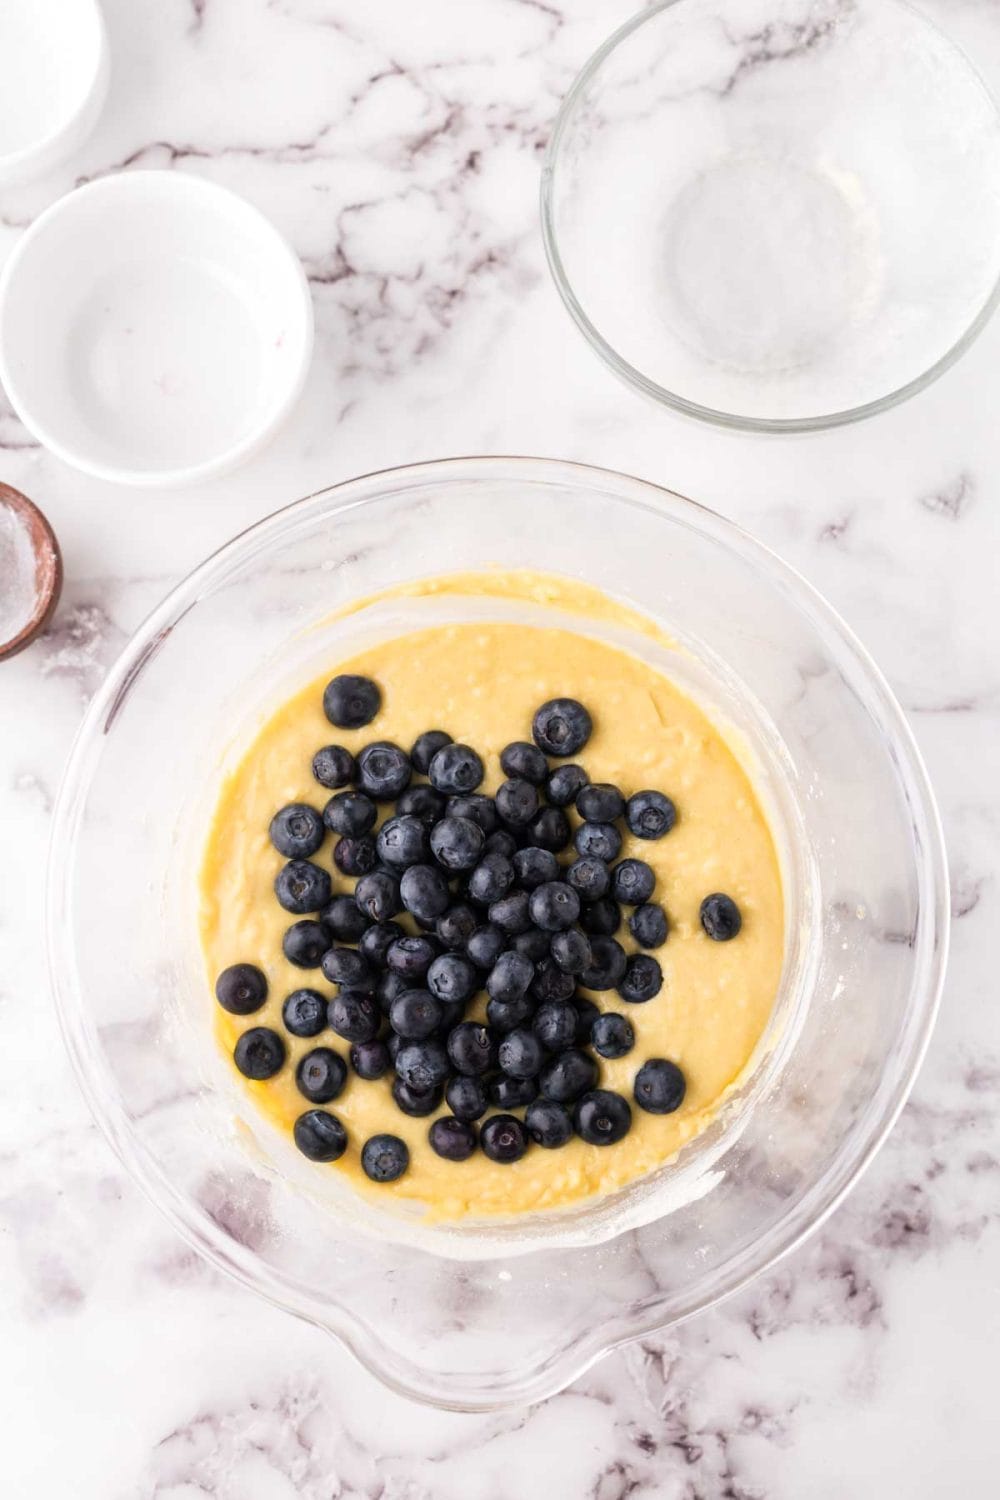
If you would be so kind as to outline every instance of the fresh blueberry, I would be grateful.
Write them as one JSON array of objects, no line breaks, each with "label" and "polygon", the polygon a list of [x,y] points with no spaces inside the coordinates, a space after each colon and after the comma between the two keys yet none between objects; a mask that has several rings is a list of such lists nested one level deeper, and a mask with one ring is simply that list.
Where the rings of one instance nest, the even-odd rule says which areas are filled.
[{"label": "fresh blueberry", "polygon": [[515,935],[511,941],[511,949],[529,959],[532,964],[536,964],[548,956],[550,945],[550,934],[537,927],[531,927],[526,932]]},{"label": "fresh blueberry", "polygon": [[497,1163],[508,1164],[522,1158],[528,1146],[528,1138],[521,1122],[514,1116],[507,1114],[496,1114],[487,1119],[480,1129],[480,1146],[486,1156]]},{"label": "fresh blueberry", "polygon": [[357,757],[356,781],[361,791],[378,801],[388,801],[396,799],[409,785],[412,775],[412,768],[406,753],[397,745],[388,741],[376,741],[364,747]]},{"label": "fresh blueberry", "polygon": [[625,1136],[631,1127],[632,1113],[629,1104],[621,1095],[609,1090],[597,1089],[586,1094],[576,1102],[573,1114],[575,1128],[580,1137],[589,1144],[603,1146],[615,1144]]},{"label": "fresh blueberry", "polygon": [[361,1163],[365,1173],[373,1182],[384,1183],[395,1181],[407,1171],[410,1159],[408,1147],[398,1136],[381,1133],[368,1138],[361,1150]]},{"label": "fresh blueberry", "polygon": [[518,848],[517,842],[508,829],[498,829],[487,835],[484,851],[484,856],[495,854],[501,855],[511,861]]},{"label": "fresh blueberry", "polygon": [[377,923],[385,923],[401,911],[402,905],[399,879],[388,871],[376,870],[363,876],[358,880],[354,893],[354,900],[358,908],[365,917]]},{"label": "fresh blueberry", "polygon": [[590,943],[586,935],[576,927],[552,934],[550,942],[550,951],[553,960],[561,970],[570,975],[582,974],[592,961],[592,952]]},{"label": "fresh blueberry", "polygon": [[584,821],[603,823],[613,823],[622,817],[625,811],[625,800],[617,787],[607,783],[592,783],[580,789],[575,800],[577,812]]},{"label": "fresh blueberry", "polygon": [[447,1052],[453,1066],[459,1074],[473,1076],[485,1074],[495,1066],[496,1045],[488,1027],[474,1021],[463,1021],[452,1029],[447,1038]]},{"label": "fresh blueberry", "polygon": [[351,1064],[358,1077],[366,1081],[374,1081],[384,1076],[389,1070],[391,1063],[388,1047],[383,1041],[374,1039],[369,1041],[356,1043],[351,1046],[349,1055]]},{"label": "fresh blueberry", "polygon": [[469,958],[453,953],[448,953],[435,958],[427,973],[427,986],[431,993],[442,1002],[464,1004],[474,995],[479,987],[479,974]]},{"label": "fresh blueberry", "polygon": [[377,923],[366,929],[358,941],[359,950],[368,961],[371,966],[378,970],[384,970],[387,966],[387,958],[388,950],[395,941],[405,936],[403,928],[397,922],[385,920]]},{"label": "fresh blueberry", "polygon": [[269,837],[276,850],[287,859],[307,859],[320,848],[324,837],[324,817],[314,808],[304,803],[294,803],[284,806],[272,819],[269,826]]},{"label": "fresh blueberry", "polygon": [[345,988],[328,1002],[327,1015],[329,1027],[338,1035],[348,1042],[362,1042],[374,1039],[380,1029],[381,1013],[378,1001],[370,994]]},{"label": "fresh blueberry", "polygon": [[602,1013],[595,1003],[584,997],[578,995],[573,1003],[577,1018],[576,1044],[579,1048],[586,1045],[591,1041],[593,1026],[598,1018]]},{"label": "fresh blueberry", "polygon": [[428,936],[404,934],[391,945],[387,952],[387,966],[392,972],[400,975],[412,984],[424,978],[438,951],[435,941]]},{"label": "fresh blueberry", "polygon": [[586,989],[601,991],[612,989],[619,985],[625,975],[627,961],[625,951],[613,937],[593,936],[591,940],[592,956],[592,963],[582,975],[580,981]]},{"label": "fresh blueberry", "polygon": [[396,812],[398,816],[416,817],[428,828],[432,827],[445,813],[446,800],[442,794],[427,784],[409,786],[399,797],[396,802]]},{"label": "fresh blueberry", "polygon": [[533,744],[523,741],[509,743],[500,753],[500,766],[508,778],[524,780],[535,786],[542,786],[548,774],[548,766],[544,754]]},{"label": "fresh blueberry", "polygon": [[411,748],[410,758],[414,768],[420,775],[426,775],[434,755],[441,749],[452,742],[452,737],[442,730],[429,730],[420,734]]},{"label": "fresh blueberry", "polygon": [[349,784],[354,777],[356,768],[354,756],[344,747],[339,745],[328,745],[317,751],[312,760],[312,771],[315,778],[320,784],[329,789],[336,790]]},{"label": "fresh blueberry", "polygon": [[593,728],[591,716],[583,705],[571,698],[556,698],[546,702],[535,713],[532,723],[532,735],[536,744],[545,754],[560,757],[574,755],[583,748],[590,738]]},{"label": "fresh blueberry", "polygon": [[322,972],[329,983],[369,992],[374,988],[375,978],[374,972],[363,954],[356,949],[347,947],[331,947],[323,956],[321,963]]},{"label": "fresh blueberry", "polygon": [[389,1014],[390,1024],[395,1032],[408,1041],[422,1041],[430,1037],[437,1031],[442,1019],[442,1008],[440,1002],[426,990],[409,990],[393,1001]]},{"label": "fresh blueberry", "polygon": [[451,898],[446,877],[437,867],[426,864],[409,867],[403,874],[400,886],[401,899],[405,908],[419,921],[431,924],[448,908]]},{"label": "fresh blueberry", "polygon": [[370,836],[354,837],[345,835],[338,839],[333,848],[333,859],[339,870],[346,876],[359,877],[370,873],[377,865],[377,854],[374,840]]},{"label": "fresh blueberry", "polygon": [[531,1020],[536,1007],[534,999],[527,994],[510,1000],[490,999],[487,1004],[486,1011],[488,1023],[493,1030],[499,1034],[505,1034]]},{"label": "fresh blueberry", "polygon": [[493,902],[488,909],[489,920],[508,934],[515,935],[526,931],[533,925],[529,909],[529,897],[526,891],[513,891]]},{"label": "fresh blueberry", "polygon": [[544,1065],[539,1074],[539,1083],[542,1094],[561,1103],[570,1103],[588,1090],[594,1088],[598,1079],[598,1066],[591,1055],[579,1049],[565,1049]]},{"label": "fresh blueberry", "polygon": [[412,1089],[425,1092],[443,1084],[451,1072],[447,1054],[443,1045],[437,1040],[408,1041],[399,1051],[395,1065],[398,1076]]},{"label": "fresh blueberry", "polygon": [[328,931],[319,921],[304,919],[292,924],[283,935],[282,947],[285,958],[295,966],[303,968],[315,968],[319,966],[322,956],[330,945]]},{"label": "fresh blueberry", "polygon": [[591,937],[610,937],[620,928],[622,917],[621,910],[617,902],[610,897],[605,897],[598,900],[584,903],[581,908],[580,923],[583,930]]},{"label": "fresh blueberry", "polygon": [[360,837],[369,832],[376,822],[378,814],[374,802],[362,793],[354,791],[344,791],[338,793],[327,802],[323,810],[322,821],[332,832],[345,836]]},{"label": "fresh blueberry", "polygon": [[234,1048],[234,1061],[240,1072],[249,1079],[258,1080],[269,1079],[280,1071],[286,1059],[286,1046],[280,1035],[271,1028],[260,1026],[249,1029],[240,1036]]},{"label": "fresh blueberry", "polygon": [[533,1019],[533,1028],[543,1046],[550,1051],[560,1051],[573,1045],[576,1040],[577,1014],[575,1008],[566,1001],[548,1001],[540,1005]]},{"label": "fresh blueberry", "polygon": [[617,1059],[627,1054],[634,1047],[635,1039],[633,1027],[625,1016],[615,1013],[603,1013],[596,1018],[592,1027],[590,1039],[593,1049],[601,1056],[608,1059]]},{"label": "fresh blueberry", "polygon": [[453,872],[471,870],[481,858],[486,835],[478,824],[465,817],[448,815],[436,824],[430,835],[430,846],[436,860],[446,869]]},{"label": "fresh blueberry", "polygon": [[321,1104],[331,1102],[341,1093],[347,1078],[347,1067],[342,1057],[328,1047],[318,1047],[303,1055],[297,1067],[295,1079],[298,1090],[310,1103]]},{"label": "fresh blueberry", "polygon": [[573,763],[557,766],[549,775],[545,785],[546,798],[552,806],[563,808],[573,804],[581,789],[588,784],[589,778],[583,767]]},{"label": "fresh blueberry", "polygon": [[521,1107],[531,1103],[538,1096],[538,1085],[536,1077],[516,1078],[506,1075],[492,1077],[488,1084],[488,1091],[491,1103],[504,1110]]},{"label": "fresh blueberry", "polygon": [[625,818],[630,831],[637,837],[650,840],[659,839],[671,831],[675,824],[677,815],[675,806],[671,799],[657,791],[645,790],[630,796],[625,811]]},{"label": "fresh blueberry", "polygon": [[584,822],[576,831],[574,838],[574,845],[579,855],[585,857],[592,857],[608,863],[616,859],[621,849],[622,837],[616,826],[610,823],[594,822]]},{"label": "fresh blueberry", "polygon": [[528,1105],[524,1122],[527,1133],[534,1143],[546,1149],[556,1149],[566,1144],[574,1134],[571,1116],[564,1106],[552,1100],[539,1098]]},{"label": "fresh blueberry", "polygon": [[629,929],[634,939],[641,947],[649,949],[659,947],[666,941],[668,934],[668,924],[666,914],[660,905],[648,902],[639,906],[631,915],[628,920]]},{"label": "fresh blueberry", "polygon": [[566,973],[549,957],[536,964],[534,976],[531,987],[531,993],[536,1001],[543,1004],[550,1001],[565,1001],[573,996],[576,986],[576,978]]},{"label": "fresh blueberry", "polygon": [[686,1091],[686,1081],[683,1072],[674,1062],[664,1059],[650,1059],[641,1066],[636,1075],[633,1090],[635,1102],[648,1113],[665,1114],[674,1112],[682,1104]]},{"label": "fresh blueberry", "polygon": [[531,960],[516,951],[508,951],[501,954],[486,980],[486,989],[491,999],[505,1001],[517,1000],[526,994],[534,976],[535,970]]},{"label": "fresh blueberry", "polygon": [[323,694],[323,709],[328,720],[338,728],[355,729],[365,726],[375,718],[381,706],[381,693],[376,683],[367,677],[351,674],[341,674],[332,679],[327,685]]},{"label": "fresh blueberry", "polygon": [[458,1119],[469,1122],[479,1119],[486,1111],[489,1102],[486,1087],[481,1078],[463,1075],[451,1077],[445,1089],[445,1100],[449,1108]]},{"label": "fresh blueberry", "polygon": [[292,1035],[303,1038],[310,1038],[316,1036],[325,1029],[327,1022],[327,999],[316,990],[305,988],[300,988],[290,993],[283,1002],[282,1013],[282,1020],[286,1030]]},{"label": "fresh blueberry", "polygon": [[532,820],[527,830],[530,841],[533,845],[555,852],[561,852],[570,842],[571,830],[568,818],[561,808],[549,806],[540,810]]},{"label": "fresh blueberry", "polygon": [[491,970],[506,947],[507,935],[493,924],[486,924],[476,928],[467,940],[465,950],[467,955],[479,970]]},{"label": "fresh blueberry", "polygon": [[701,925],[708,936],[715,941],[727,941],[736,937],[742,928],[742,916],[736,903],[726,894],[716,893],[705,898],[701,903],[700,912]]},{"label": "fresh blueberry", "polygon": [[649,954],[640,953],[628,957],[624,976],[618,986],[618,992],[622,999],[634,1003],[650,1001],[662,989],[662,973],[658,961]]},{"label": "fresh blueberry", "polygon": [[496,802],[497,811],[505,823],[517,828],[526,826],[537,813],[539,806],[539,799],[536,787],[526,780],[514,778],[506,781],[497,789]]},{"label": "fresh blueberry", "polygon": [[296,1146],[308,1159],[319,1162],[331,1162],[340,1158],[346,1149],[348,1140],[345,1128],[337,1117],[322,1109],[313,1109],[305,1112],[296,1119],[293,1128],[293,1135]]},{"label": "fresh blueberry", "polygon": [[434,1121],[429,1130],[429,1143],[436,1154],[449,1161],[458,1162],[467,1160],[475,1151],[477,1142],[477,1134],[473,1126],[455,1117],[444,1116]]},{"label": "fresh blueberry", "polygon": [[433,1113],[440,1105],[443,1093],[440,1084],[426,1090],[414,1089],[398,1077],[393,1082],[391,1090],[393,1100],[402,1112],[412,1117],[424,1117]]},{"label": "fresh blueberry", "polygon": [[444,948],[450,951],[462,950],[478,925],[478,918],[470,906],[463,904],[456,904],[438,918],[435,925],[436,936]]},{"label": "fresh blueberry", "polygon": [[428,774],[431,784],[438,790],[447,794],[467,794],[475,791],[483,779],[484,771],[482,760],[473,748],[463,744],[449,744],[436,751],[429,765]]},{"label": "fresh blueberry", "polygon": [[429,843],[427,826],[415,815],[400,815],[388,819],[380,829],[376,838],[376,848],[378,856],[382,863],[394,870],[401,870],[427,860]]},{"label": "fresh blueberry", "polygon": [[580,896],[583,901],[590,902],[603,898],[608,892],[610,885],[610,872],[603,860],[592,856],[576,858],[566,869],[563,878]]},{"label": "fresh blueberry", "polygon": [[549,932],[563,931],[575,923],[580,913],[580,898],[576,891],[563,881],[551,881],[538,886],[530,895],[529,908],[531,918],[535,925]]},{"label": "fresh blueberry", "polygon": [[517,881],[523,889],[532,890],[543,884],[558,879],[560,867],[554,853],[550,850],[534,846],[528,846],[514,853],[512,861]]},{"label": "fresh blueberry", "polygon": [[263,1006],[267,998],[268,986],[264,973],[255,965],[239,963],[224,969],[217,978],[215,989],[216,998],[224,1010],[235,1015],[247,1015],[255,1012]]},{"label": "fresh blueberry", "polygon": [[411,983],[400,975],[387,971],[381,975],[376,986],[375,994],[383,1013],[388,1016],[393,1002],[402,994],[407,992],[411,987]]},{"label": "fresh blueberry", "polygon": [[452,795],[447,798],[446,811],[449,816],[465,817],[478,825],[487,836],[496,830],[498,821],[497,808],[494,798],[480,793],[471,793],[467,795]]},{"label": "fresh blueberry", "polygon": [[333,896],[320,913],[320,921],[328,930],[332,938],[342,942],[358,942],[369,926],[369,918],[358,904],[355,891],[354,895],[340,894]]},{"label": "fresh blueberry", "polygon": [[535,1031],[522,1027],[507,1033],[499,1043],[497,1058],[501,1071],[508,1076],[519,1079],[532,1078],[537,1074],[544,1060],[544,1049],[541,1041]]},{"label": "fresh blueberry", "polygon": [[502,898],[510,887],[514,879],[514,868],[510,860],[500,853],[495,852],[485,855],[471,872],[468,878],[467,889],[469,900],[480,906],[488,906]]},{"label": "fresh blueberry", "polygon": [[612,871],[612,895],[621,903],[633,906],[640,906],[649,899],[655,887],[655,874],[649,865],[638,859],[629,858],[621,861]]}]

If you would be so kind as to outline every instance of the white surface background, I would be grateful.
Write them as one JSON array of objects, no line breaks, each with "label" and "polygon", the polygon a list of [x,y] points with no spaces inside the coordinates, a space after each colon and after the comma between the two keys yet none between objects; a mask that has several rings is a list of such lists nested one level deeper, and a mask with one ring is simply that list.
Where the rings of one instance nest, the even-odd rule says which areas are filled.
[{"label": "white surface background", "polygon": [[[74,1500],[316,1500],[360,1496],[393,1500],[615,1500],[627,1496],[784,1500],[989,1494],[997,1483],[996,1348],[1000,1330],[1000,1036],[996,982],[1000,662],[996,603],[1000,460],[1000,321],[932,391],[872,424],[820,437],[777,441],[731,437],[666,416],[617,385],[573,331],[544,272],[536,210],[539,161],[556,103],[587,54],[631,8],[629,0],[382,0],[106,0],[115,68],[108,108],[88,146],[49,180],[0,195],[0,257],[37,212],[81,178],[135,164],[202,174],[239,190],[269,214],[304,258],[319,320],[316,359],[303,403],[272,447],[247,469],[199,490],[156,496],[113,489],[77,475],[37,449],[0,399],[0,477],[29,493],[53,520],[66,555],[67,591],[50,634],[0,672],[0,1047],[0,1400],[5,1498],[64,1495]],[[481,1418],[435,1414],[391,1397],[332,1343],[226,1282],[195,1258],[139,1196],[90,1122],[64,1057],[43,973],[41,903],[49,810],[69,743],[91,691],[137,621],[178,577],[241,527],[304,492],[364,470],[460,452],[519,452],[574,458],[631,471],[697,497],[747,525],[816,583],[872,650],[910,715],[941,800],[954,882],[954,946],[942,1017],[914,1095],[889,1143],[852,1197],[808,1246],[723,1308],[607,1360],[567,1393],[525,1413]],[[1000,90],[1000,10],[986,0],[936,0],[933,14],[967,45],[989,81]]]}]

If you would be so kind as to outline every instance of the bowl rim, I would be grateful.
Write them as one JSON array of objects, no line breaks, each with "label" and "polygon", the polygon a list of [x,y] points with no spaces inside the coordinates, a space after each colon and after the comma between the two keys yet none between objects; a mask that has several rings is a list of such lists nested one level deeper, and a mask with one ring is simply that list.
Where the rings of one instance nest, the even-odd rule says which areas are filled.
[{"label": "bowl rim", "polygon": [[85,87],[58,122],[44,134],[13,151],[0,154],[0,183],[16,185],[66,154],[85,136],[96,121],[103,107],[110,78],[110,49],[105,16],[99,0],[77,0],[77,5],[86,5],[95,26],[96,52],[93,67],[86,76],[80,71],[79,80],[86,79]]},{"label": "bowl rim", "polygon": [[[591,320],[574,290],[561,253],[555,222],[554,194],[563,141],[589,84],[621,43],[646,24],[654,23],[664,11],[695,0],[656,0],[617,28],[589,57],[571,85],[558,110],[543,160],[539,202],[542,239],[548,268],[564,306],[590,346],[621,380],[657,403],[681,414],[728,430],[764,434],[801,434],[825,431],[876,416],[922,392],[953,366],[981,335],[1000,302],[1000,273],[979,311],[956,341],[929,367],[894,390],[860,404],[810,416],[769,418],[744,415],[696,402],[658,383],[621,356]],[[993,108],[995,122],[1000,130],[1000,104],[967,53],[952,37],[905,0],[881,0],[909,14],[913,21],[935,33],[954,49]]]},{"label": "bowl rim", "polygon": [[[802,575],[735,523],[695,501],[643,479],[578,462],[516,456],[469,456],[402,465],[343,480],[292,502],[237,533],[171,589],[129,639],[90,704],[72,743],[53,811],[46,883],[46,945],[50,984],[62,1033],[79,1085],[98,1126],[141,1191],[189,1245],[211,1263],[268,1300],[338,1338],[373,1375],[399,1395],[445,1409],[474,1412],[519,1407],[557,1393],[607,1353],[714,1306],[775,1265],[822,1225],[869,1165],[897,1119],[925,1055],[939,1006],[949,947],[950,889],[941,822],[924,763],[903,712],[883,675],[849,627]],[[333,500],[336,515],[379,503],[388,485],[395,494],[401,485],[514,477],[522,483],[611,485],[617,501],[701,531],[764,566],[818,620],[832,630],[850,654],[879,711],[919,836],[914,842],[923,860],[916,865],[920,912],[926,914],[928,936],[910,984],[911,1005],[895,1056],[897,1076],[890,1096],[865,1110],[852,1155],[812,1185],[777,1226],[727,1267],[714,1292],[694,1298],[674,1315],[652,1306],[624,1328],[591,1331],[555,1349],[529,1371],[515,1370],[502,1382],[463,1378],[463,1394],[400,1356],[360,1314],[337,1305],[318,1311],[307,1289],[278,1276],[202,1214],[192,1215],[190,1201],[166,1178],[146,1146],[139,1141],[115,1091],[100,1087],[104,1064],[89,1022],[66,911],[70,908],[75,837],[82,817],[81,797],[119,707],[170,630],[198,601],[204,584],[226,576],[226,564],[251,546],[259,548],[292,523]]]}]

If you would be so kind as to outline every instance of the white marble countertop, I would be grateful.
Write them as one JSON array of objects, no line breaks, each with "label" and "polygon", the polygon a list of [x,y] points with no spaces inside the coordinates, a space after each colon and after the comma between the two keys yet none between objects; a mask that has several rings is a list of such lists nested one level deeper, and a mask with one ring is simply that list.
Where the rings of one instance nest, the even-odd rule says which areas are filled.
[{"label": "white marble countertop", "polygon": [[[28,492],[51,516],[65,552],[67,588],[52,630],[0,673],[0,803],[5,855],[0,891],[0,1409],[4,1411],[3,1494],[11,1500],[64,1493],[74,1500],[330,1500],[336,1496],[394,1500],[617,1500],[626,1496],[784,1500],[988,1494],[996,1487],[995,1351],[1000,1333],[1000,1041],[991,932],[1000,921],[997,567],[1000,507],[1000,319],[934,389],[875,422],[820,437],[777,441],[726,436],[650,408],[612,379],[573,330],[545,273],[537,220],[538,165],[556,104],[589,51],[633,8],[629,0],[396,0],[105,0],[116,68],[103,123],[78,157],[45,181],[0,196],[0,258],[35,214],[78,179],[137,164],[201,174],[241,191],[273,218],[301,254],[313,285],[319,336],[312,375],[297,414],[266,454],[232,477],[176,495],[127,492],[81,477],[35,447],[0,397],[0,478]],[[911,1101],[882,1153],[846,1203],[807,1246],[722,1308],[607,1359],[571,1389],[533,1410],[484,1418],[440,1414],[392,1398],[327,1338],[261,1303],[195,1258],[139,1195],[90,1121],[66,1061],[44,978],[41,904],[49,811],[67,750],[89,694],[137,621],[178,577],[237,530],[293,497],[361,471],[460,452],[519,452],[575,458],[633,472],[695,496],[748,526],[816,583],[872,650],[909,713],[941,801],[954,883],[954,951],[941,1019]],[[1000,89],[1000,11],[986,0],[935,0],[933,13],[967,45],[990,83]]]}]

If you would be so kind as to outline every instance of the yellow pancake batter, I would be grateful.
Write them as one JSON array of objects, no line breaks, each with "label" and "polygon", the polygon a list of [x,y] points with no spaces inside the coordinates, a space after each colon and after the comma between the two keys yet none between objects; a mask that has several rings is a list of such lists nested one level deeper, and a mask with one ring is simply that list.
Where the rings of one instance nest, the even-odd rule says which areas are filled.
[{"label": "yellow pancake batter", "polygon": [[[503,779],[498,752],[513,739],[530,739],[531,716],[542,701],[570,696],[589,707],[594,733],[578,757],[593,781],[617,784],[626,797],[646,787],[665,792],[678,806],[677,826],[660,841],[639,840],[626,831],[620,857],[643,858],[657,874],[654,899],[667,909],[671,934],[654,955],[663,968],[663,989],[650,1003],[628,1005],[614,991],[590,995],[599,1006],[626,1014],[636,1032],[636,1048],[620,1060],[599,1059],[600,1083],[632,1100],[632,1079],[644,1059],[663,1056],[679,1064],[687,1078],[687,1096],[677,1112],[658,1117],[633,1106],[633,1127],[620,1143],[602,1148],[575,1139],[555,1151],[532,1146],[516,1164],[495,1164],[478,1151],[463,1164],[440,1159],[427,1144],[431,1118],[407,1117],[391,1101],[389,1078],[367,1083],[351,1073],[343,1093],[327,1106],[348,1130],[349,1148],[339,1161],[314,1170],[341,1172],[371,1195],[419,1200],[436,1219],[520,1213],[563,1206],[620,1187],[666,1161],[710,1121],[750,1058],[772,1011],[782,968],[784,916],[779,865],[769,829],[745,771],[702,711],[648,662],[568,629],[497,623],[438,625],[377,645],[346,662],[331,662],[323,677],[278,709],[223,787],[202,869],[201,931],[210,980],[232,963],[251,962],[266,972],[270,991],[265,1007],[250,1017],[232,1016],[213,1004],[219,1042],[229,1056],[242,1030],[264,1024],[286,1036],[289,1058],[279,1075],[262,1083],[239,1078],[258,1106],[287,1131],[309,1104],[295,1088],[297,1059],[315,1046],[330,1045],[346,1058],[350,1046],[328,1030],[312,1040],[287,1037],[281,1024],[281,1004],[291,990],[305,986],[333,995],[320,970],[297,969],[282,957],[281,936],[295,918],[278,906],[272,884],[284,861],[268,840],[268,825],[275,811],[289,802],[307,802],[321,810],[330,793],[311,777],[311,757],[323,744],[338,743],[355,752],[372,739],[390,739],[408,749],[421,731],[438,727],[479,750],[487,770],[482,791],[493,792]],[[322,714],[322,688],[339,671],[366,675],[382,688],[383,708],[373,723],[358,731],[335,730]],[[503,593],[588,609],[594,596],[572,585],[524,574],[436,581],[413,592]],[[366,1138],[379,1131],[401,1136],[412,1154],[409,1171],[391,1185],[373,1186],[361,1171],[359,1155]],[[744,926],[734,941],[713,943],[701,930],[698,906],[715,890],[727,892],[740,906]],[[332,865],[332,834],[312,859],[334,873],[334,892],[354,887]],[[636,948],[624,923],[616,936],[629,953]],[[480,999],[468,1014],[483,1014]]]}]

